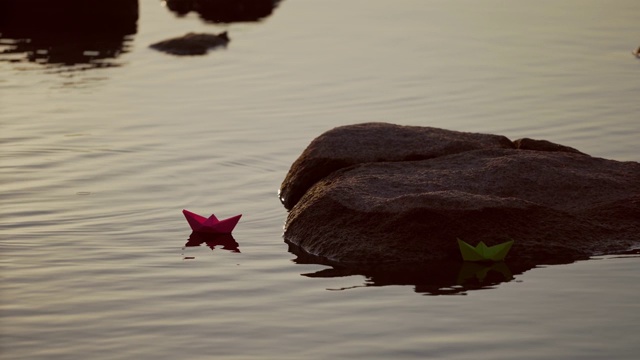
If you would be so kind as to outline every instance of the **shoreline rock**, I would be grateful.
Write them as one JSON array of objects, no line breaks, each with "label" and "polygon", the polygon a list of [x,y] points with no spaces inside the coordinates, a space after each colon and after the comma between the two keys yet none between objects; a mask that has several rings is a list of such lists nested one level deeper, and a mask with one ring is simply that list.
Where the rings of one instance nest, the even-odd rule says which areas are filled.
[{"label": "shoreline rock", "polygon": [[502,136],[464,133],[439,129],[371,123],[335,128],[315,139],[292,166],[281,188],[281,200],[290,211],[285,228],[285,241],[308,253],[338,264],[370,264],[423,263],[431,261],[458,261],[460,257],[456,241],[457,237],[474,244],[480,241],[492,245],[510,238],[516,240],[507,261],[523,264],[543,264],[569,262],[596,255],[623,251],[640,241],[640,164],[595,158],[568,147],[542,140],[521,139],[513,142]]}]

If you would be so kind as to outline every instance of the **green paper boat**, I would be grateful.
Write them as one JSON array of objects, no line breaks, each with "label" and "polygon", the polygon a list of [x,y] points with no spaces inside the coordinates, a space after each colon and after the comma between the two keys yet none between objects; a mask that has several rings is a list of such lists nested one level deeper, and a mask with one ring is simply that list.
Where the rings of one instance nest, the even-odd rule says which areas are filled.
[{"label": "green paper boat", "polygon": [[465,261],[503,261],[514,242],[513,239],[504,243],[495,245],[490,247],[480,241],[478,245],[474,247],[459,239],[457,239],[464,262]]}]

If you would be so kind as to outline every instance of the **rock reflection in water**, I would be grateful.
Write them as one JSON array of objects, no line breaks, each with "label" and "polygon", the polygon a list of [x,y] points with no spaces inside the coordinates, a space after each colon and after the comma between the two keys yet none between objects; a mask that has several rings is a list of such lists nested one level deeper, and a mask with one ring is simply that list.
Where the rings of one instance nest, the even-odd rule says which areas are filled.
[{"label": "rock reflection in water", "polygon": [[[472,290],[489,289],[506,282],[512,281],[514,277],[536,266],[532,264],[520,264],[504,262],[490,263],[455,261],[436,261],[424,264],[404,265],[368,265],[354,266],[334,264],[315,256],[306,253],[290,243],[289,250],[298,257],[293,261],[299,264],[320,264],[332,267],[312,273],[301,274],[313,278],[323,278],[344,277],[358,275],[367,277],[366,283],[358,287],[397,285],[407,285],[414,286],[415,292],[430,295],[463,295]],[[347,290],[355,287],[349,287],[329,290]]]},{"label": "rock reflection in water", "polygon": [[28,0],[0,0],[0,61],[11,62],[22,62],[26,61],[74,70],[80,69],[118,66],[114,59],[123,53],[128,52],[131,38],[136,33],[139,7],[138,0],[64,0],[50,1]]},{"label": "rock reflection in water", "polygon": [[202,19],[207,22],[219,23],[248,22],[258,21],[266,17],[270,16],[281,0],[165,0],[164,2],[167,8],[175,13],[179,16],[183,16],[191,12],[197,12]]}]

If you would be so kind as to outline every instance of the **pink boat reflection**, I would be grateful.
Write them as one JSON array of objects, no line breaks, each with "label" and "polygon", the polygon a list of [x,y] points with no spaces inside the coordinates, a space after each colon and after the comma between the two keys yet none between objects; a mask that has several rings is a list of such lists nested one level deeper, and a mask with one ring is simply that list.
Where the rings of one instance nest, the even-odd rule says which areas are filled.
[{"label": "pink boat reflection", "polygon": [[239,245],[236,241],[231,234],[200,233],[192,232],[187,242],[184,246],[187,247],[198,247],[204,244],[212,250],[215,250],[216,248],[236,253],[240,253]]}]

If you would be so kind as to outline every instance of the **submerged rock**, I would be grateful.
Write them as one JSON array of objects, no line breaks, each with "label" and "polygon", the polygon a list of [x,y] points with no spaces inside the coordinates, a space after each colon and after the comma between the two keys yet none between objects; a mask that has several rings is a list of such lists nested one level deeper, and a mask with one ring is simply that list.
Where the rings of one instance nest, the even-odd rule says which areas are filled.
[{"label": "submerged rock", "polygon": [[285,240],[306,252],[341,264],[423,263],[429,261],[460,260],[456,238],[475,244],[480,241],[493,245],[511,239],[516,240],[507,260],[533,264],[573,261],[594,255],[621,251],[640,241],[640,164],[595,158],[568,147],[541,140],[522,139],[512,142],[503,136],[465,133],[431,128],[372,123],[335,128],[314,140],[293,165],[281,188],[284,205],[290,209],[285,230]]},{"label": "submerged rock", "polygon": [[230,40],[226,31],[217,35],[216,34],[196,33],[189,33],[181,37],[174,38],[155,43],[150,46],[151,48],[174,55],[178,55],[182,56],[187,55],[204,55],[211,49],[218,47],[226,46]]}]

